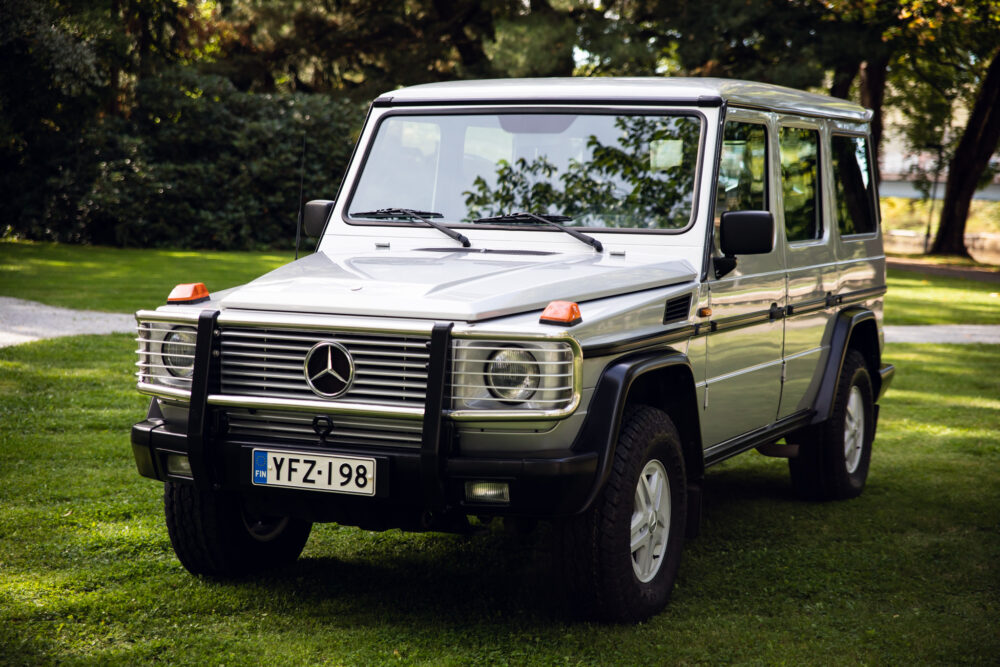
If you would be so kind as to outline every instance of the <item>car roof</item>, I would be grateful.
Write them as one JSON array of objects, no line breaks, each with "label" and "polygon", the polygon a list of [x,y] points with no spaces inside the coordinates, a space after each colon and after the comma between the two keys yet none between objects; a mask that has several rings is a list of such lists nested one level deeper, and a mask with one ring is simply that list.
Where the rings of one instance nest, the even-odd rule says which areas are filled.
[{"label": "car roof", "polygon": [[403,106],[437,104],[496,104],[582,103],[720,106],[723,102],[732,106],[837,118],[855,121],[869,121],[872,111],[846,100],[770,84],[730,79],[682,77],[592,77],[557,78],[466,80],[417,85],[385,93],[375,101],[375,106]]}]

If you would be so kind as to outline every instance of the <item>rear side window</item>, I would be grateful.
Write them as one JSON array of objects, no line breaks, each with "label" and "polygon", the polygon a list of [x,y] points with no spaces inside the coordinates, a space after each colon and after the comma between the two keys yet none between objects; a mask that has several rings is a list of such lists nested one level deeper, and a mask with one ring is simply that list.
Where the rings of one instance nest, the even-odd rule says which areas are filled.
[{"label": "rear side window", "polygon": [[820,238],[822,234],[819,177],[819,135],[818,130],[788,127],[782,127],[780,133],[780,156],[782,176],[783,201],[786,237],[789,242],[806,241]]},{"label": "rear side window", "polygon": [[717,216],[726,211],[747,210],[767,210],[766,176],[767,170],[767,140],[765,127],[761,125],[731,121],[726,123],[724,133],[724,140],[719,171],[718,199],[716,209]]},{"label": "rear side window", "polygon": [[874,208],[873,177],[870,167],[868,147],[866,139],[862,137],[843,136],[833,135],[831,144],[832,150],[831,154],[834,178],[837,224],[841,236],[872,233],[876,230],[876,220]]}]

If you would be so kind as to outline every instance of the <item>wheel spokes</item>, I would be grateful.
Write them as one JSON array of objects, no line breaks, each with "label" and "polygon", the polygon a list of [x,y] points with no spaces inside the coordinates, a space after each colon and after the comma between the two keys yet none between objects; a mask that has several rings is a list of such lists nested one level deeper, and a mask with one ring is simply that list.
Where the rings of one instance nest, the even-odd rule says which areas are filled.
[{"label": "wheel spokes", "polygon": [[669,482],[663,464],[656,460],[650,460],[644,467],[637,481],[634,497],[634,503],[630,526],[630,547],[634,572],[640,581],[647,582],[654,578],[660,567],[669,534],[670,511]]}]

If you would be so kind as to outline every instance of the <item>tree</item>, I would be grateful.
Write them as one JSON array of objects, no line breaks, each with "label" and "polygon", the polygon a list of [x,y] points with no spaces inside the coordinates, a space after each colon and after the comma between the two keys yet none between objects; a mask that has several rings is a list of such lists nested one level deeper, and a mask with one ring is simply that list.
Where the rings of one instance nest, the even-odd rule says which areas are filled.
[{"label": "tree", "polygon": [[991,158],[1000,144],[1000,49],[994,54],[984,77],[964,131],[949,164],[949,170],[939,228],[930,254],[969,256],[963,239],[971,201]]}]

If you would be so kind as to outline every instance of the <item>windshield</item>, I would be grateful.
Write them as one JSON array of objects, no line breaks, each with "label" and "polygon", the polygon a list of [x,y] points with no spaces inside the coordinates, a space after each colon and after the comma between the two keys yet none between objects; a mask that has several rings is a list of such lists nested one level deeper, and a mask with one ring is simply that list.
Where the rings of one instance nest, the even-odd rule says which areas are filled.
[{"label": "windshield", "polygon": [[483,113],[459,115],[393,115],[381,121],[348,207],[350,218],[365,219],[364,213],[390,207],[437,212],[445,224],[465,223],[521,211],[537,214],[569,216],[564,226],[604,228],[680,230],[687,227],[691,218],[701,130],[700,118],[686,115],[516,114]]}]

